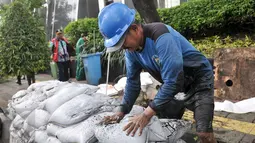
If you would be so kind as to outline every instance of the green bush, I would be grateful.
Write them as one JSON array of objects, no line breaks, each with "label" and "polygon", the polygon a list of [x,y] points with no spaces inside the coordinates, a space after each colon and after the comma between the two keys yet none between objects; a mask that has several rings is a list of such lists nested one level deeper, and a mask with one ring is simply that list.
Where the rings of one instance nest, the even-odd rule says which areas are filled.
[{"label": "green bush", "polygon": [[83,18],[85,19],[80,19],[76,21],[71,22],[66,26],[64,30],[65,34],[68,38],[69,41],[71,41],[71,43],[75,44],[81,36],[81,34],[85,33],[86,34],[93,33],[93,30],[98,31],[98,27],[97,20],[96,18]]},{"label": "green bush", "polygon": [[[87,33],[87,37],[88,41],[86,47],[84,51],[84,54],[88,54],[98,52],[103,52],[103,56],[102,54],[103,59],[102,62],[104,66],[106,64],[108,55],[105,53],[104,40],[102,36],[99,31],[97,18],[83,18],[85,19],[80,19],[77,21],[72,22],[68,24],[64,30],[65,33],[68,38],[71,42],[75,44],[78,40],[80,37],[82,33]],[[115,66],[115,64],[119,64],[123,65],[124,63],[124,56],[123,52],[116,52],[111,54],[111,66]]]},{"label": "green bush", "polygon": [[10,76],[23,75],[27,74],[31,72],[36,72],[47,69],[49,67],[50,57],[49,49],[47,47],[44,29],[40,22],[33,15],[32,11],[28,9],[27,5],[24,4],[23,1],[16,0],[3,10],[1,14],[0,35],[0,76]]},{"label": "green bush", "polygon": [[[245,39],[241,39],[229,38],[233,36],[225,38],[220,37],[227,37],[224,35],[233,35],[236,33],[241,33],[244,31],[254,31],[255,5],[255,0],[193,0],[188,2],[183,3],[179,6],[172,8],[158,9],[159,14],[163,22],[170,25],[189,39],[197,39],[195,40],[190,40],[198,50],[208,56],[212,56],[213,51],[217,48],[234,47],[242,47],[253,46],[251,38],[247,37]],[[89,41],[85,52],[88,53],[100,52],[104,50],[103,38],[99,32],[98,27],[97,18],[86,18],[73,22],[69,23],[67,27],[65,28],[65,32],[69,39],[74,43],[80,38],[81,33],[87,32]],[[123,52],[115,52],[112,56],[112,62],[115,63],[119,62],[122,64],[124,63],[124,59]],[[136,15],[136,21],[143,23],[143,21],[138,13]],[[107,56],[105,53],[103,57],[104,64],[107,60]],[[95,32],[95,45],[94,47],[93,33],[93,29]],[[226,42],[227,39],[231,40],[231,42]],[[201,37],[209,37],[207,38],[200,39]],[[220,36],[213,36],[218,35]]]},{"label": "green bush", "polygon": [[240,48],[251,47],[255,47],[255,43],[250,36],[245,36],[245,38],[240,38],[238,39],[228,36],[224,38],[223,38],[219,36],[211,36],[213,37],[209,37],[199,40],[190,40],[190,41],[194,47],[204,54],[205,56],[209,57],[213,57],[213,53],[215,49],[222,48]]},{"label": "green bush", "polygon": [[255,6],[255,1],[253,0],[196,0],[188,2],[176,7],[168,9],[159,9],[158,11],[161,18],[163,22],[170,25],[183,34],[187,37],[207,36],[226,33],[230,34],[233,33],[237,33],[244,30],[250,27],[254,31]]}]

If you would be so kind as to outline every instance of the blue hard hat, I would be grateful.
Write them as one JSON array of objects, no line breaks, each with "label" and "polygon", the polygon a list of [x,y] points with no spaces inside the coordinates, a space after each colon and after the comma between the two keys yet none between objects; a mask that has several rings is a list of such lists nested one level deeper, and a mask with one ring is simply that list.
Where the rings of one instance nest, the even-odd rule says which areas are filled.
[{"label": "blue hard hat", "polygon": [[100,32],[103,36],[105,41],[104,42],[105,47],[106,47],[109,52],[115,51],[121,48],[121,47],[124,42],[125,32],[134,21],[135,19],[135,10],[130,8],[124,4],[120,3],[112,3],[101,10],[98,16],[98,24]]}]

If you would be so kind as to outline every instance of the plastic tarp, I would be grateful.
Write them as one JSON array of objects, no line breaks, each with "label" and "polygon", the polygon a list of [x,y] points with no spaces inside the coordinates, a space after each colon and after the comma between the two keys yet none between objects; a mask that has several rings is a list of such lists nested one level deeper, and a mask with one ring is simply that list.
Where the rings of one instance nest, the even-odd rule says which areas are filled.
[{"label": "plastic tarp", "polygon": [[244,100],[234,103],[230,101],[227,100],[223,102],[215,102],[215,109],[213,110],[218,111],[222,111],[234,113],[238,113],[239,114],[244,113],[255,112],[255,97],[252,98]]}]

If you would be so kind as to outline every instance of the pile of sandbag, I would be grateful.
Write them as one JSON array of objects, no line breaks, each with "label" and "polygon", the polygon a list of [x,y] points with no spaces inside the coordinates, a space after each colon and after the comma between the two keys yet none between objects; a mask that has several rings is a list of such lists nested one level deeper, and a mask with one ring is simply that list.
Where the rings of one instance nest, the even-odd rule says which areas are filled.
[{"label": "pile of sandbag", "polygon": [[181,120],[158,119],[157,117],[153,117],[147,127],[145,128],[142,136],[137,136],[133,137],[127,136],[125,132],[121,131],[123,127],[128,121],[129,117],[143,112],[144,108],[140,106],[134,106],[132,110],[119,124],[104,125],[100,123],[105,116],[112,115],[115,105],[121,104],[120,103],[119,99],[117,99],[97,93],[98,87],[85,84],[72,83],[55,81],[47,81],[33,84],[26,90],[21,90],[14,95],[8,105],[8,109],[13,119],[10,129],[10,142],[15,143],[30,143],[34,142],[39,143],[96,143],[98,142],[103,143],[132,142],[136,143],[151,142],[156,142],[160,141],[167,142],[177,142],[182,135],[190,128],[190,122],[188,122]]},{"label": "pile of sandbag", "polygon": [[[156,91],[156,86],[159,85],[161,85],[161,83],[160,83],[156,80],[147,72],[142,72],[140,73],[141,87],[141,91],[151,96],[151,94],[154,94],[155,96],[157,89]],[[124,90],[125,89],[127,77],[123,77],[118,80],[118,81],[115,85],[111,85],[101,84],[97,86],[100,88],[97,92],[98,93],[106,94],[109,96],[114,96],[118,94],[119,92]],[[106,87],[107,89],[107,94],[106,92]],[[154,93],[151,93],[152,92]]]}]

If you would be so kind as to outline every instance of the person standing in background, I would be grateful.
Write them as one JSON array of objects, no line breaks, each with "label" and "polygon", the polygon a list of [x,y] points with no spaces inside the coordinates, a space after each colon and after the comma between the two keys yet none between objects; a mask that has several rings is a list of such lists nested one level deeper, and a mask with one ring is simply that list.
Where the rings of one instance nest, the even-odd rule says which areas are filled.
[{"label": "person standing in background", "polygon": [[87,41],[86,34],[81,34],[81,38],[77,41],[76,46],[76,63],[77,61],[76,66],[76,79],[77,81],[81,80],[85,80],[85,75],[84,68],[82,60],[81,55],[83,52],[85,48],[86,42]]},{"label": "person standing in background", "polygon": [[56,32],[56,37],[52,39],[49,46],[51,49],[53,55],[52,57],[53,61],[57,63],[58,68],[59,72],[59,81],[68,81],[69,79],[69,75],[68,71],[69,67],[69,58],[68,47],[68,43],[67,39],[63,37],[63,33],[62,30],[58,29]]},{"label": "person standing in background", "polygon": [[29,72],[27,75],[27,79],[29,87],[31,84],[31,83],[35,83],[35,73],[33,72]]}]

